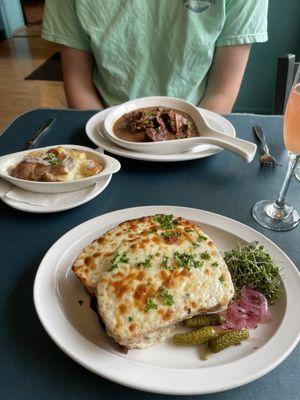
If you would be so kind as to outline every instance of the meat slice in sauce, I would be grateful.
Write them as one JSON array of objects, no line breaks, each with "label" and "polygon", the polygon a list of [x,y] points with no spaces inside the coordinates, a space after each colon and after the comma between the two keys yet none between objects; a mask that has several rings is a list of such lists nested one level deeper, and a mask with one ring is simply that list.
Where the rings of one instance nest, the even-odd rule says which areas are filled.
[{"label": "meat slice in sauce", "polygon": [[158,141],[187,138],[199,135],[192,119],[178,111],[160,106],[155,108],[136,110],[124,115],[115,124],[114,128],[115,134],[123,140],[142,141]]},{"label": "meat slice in sauce", "polygon": [[160,127],[161,128],[156,129],[152,128],[148,128],[145,132],[145,136],[151,141],[161,141],[165,140],[166,134],[167,131]]}]

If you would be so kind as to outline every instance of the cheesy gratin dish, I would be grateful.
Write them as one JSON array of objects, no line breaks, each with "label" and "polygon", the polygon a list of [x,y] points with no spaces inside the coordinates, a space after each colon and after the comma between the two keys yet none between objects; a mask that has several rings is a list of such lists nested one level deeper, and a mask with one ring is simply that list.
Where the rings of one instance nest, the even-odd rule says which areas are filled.
[{"label": "cheesy gratin dish", "polygon": [[15,166],[10,169],[9,174],[14,177],[27,180],[35,181],[54,182],[76,180],[92,176],[98,173],[103,169],[102,165],[91,159],[87,158],[86,153],[73,149],[66,149],[60,146],[47,150],[49,151],[33,151],[29,153]]},{"label": "cheesy gratin dish", "polygon": [[173,217],[172,215],[158,214],[124,222],[104,234],[84,248],[71,267],[91,297],[97,300],[98,313],[105,325],[107,334],[127,349],[148,347],[168,337],[178,322],[202,313],[217,312],[226,309],[234,294],[234,290],[230,274],[224,261],[211,239],[199,226],[180,217]]}]

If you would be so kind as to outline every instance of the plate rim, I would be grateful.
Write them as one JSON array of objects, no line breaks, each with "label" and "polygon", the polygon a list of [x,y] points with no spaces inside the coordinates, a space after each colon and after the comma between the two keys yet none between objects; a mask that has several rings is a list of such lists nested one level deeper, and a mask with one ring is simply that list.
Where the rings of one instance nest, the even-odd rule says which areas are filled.
[{"label": "plate rim", "polygon": [[[88,137],[95,145],[103,147],[105,151],[107,151],[113,154],[127,158],[152,162],[179,162],[193,160],[208,157],[219,153],[224,150],[211,145],[211,149],[207,149],[203,151],[196,152],[178,153],[162,155],[147,153],[143,153],[135,152],[131,150],[123,148],[117,149],[113,149],[110,147],[106,146],[104,139],[99,140],[93,136],[96,122],[98,120],[118,106],[114,106],[100,111],[93,115],[87,122],[85,126],[85,132]],[[232,133],[231,137],[236,137],[236,130],[232,123],[227,119],[221,115],[208,110],[204,109],[198,107],[204,115],[209,120],[213,117],[226,122]],[[113,146],[118,147],[115,143],[112,143]]]},{"label": "plate rim", "polygon": [[[16,201],[9,199],[4,196],[1,200],[10,207],[20,211],[37,214],[53,213],[57,212],[61,212],[78,207],[92,200],[103,192],[107,187],[110,183],[112,178],[112,174],[102,176],[103,182],[98,189],[94,191],[89,195],[88,194],[85,198],[74,203],[70,203],[62,205],[50,206],[42,206],[32,205]],[[18,189],[26,191],[20,188]]]},{"label": "plate rim", "polygon": [[[238,221],[220,214],[194,208],[178,206],[169,206],[149,205],[151,206],[134,207],[113,211],[88,220],[72,229],[67,232],[53,244],[47,252],[40,264],[35,278],[33,294],[35,308],[39,318],[46,331],[51,338],[58,346],[62,350],[75,361],[89,370],[109,380],[132,388],[160,394],[185,395],[197,395],[202,394],[215,393],[235,388],[243,385],[261,377],[272,370],[284,360],[293,350],[296,346],[300,337],[300,329],[297,329],[297,334],[293,336],[293,340],[280,352],[280,356],[262,368],[254,371],[242,379],[237,378],[231,382],[221,386],[207,388],[203,390],[197,386],[197,388],[189,386],[190,382],[196,383],[190,380],[190,376],[184,376],[186,383],[181,382],[180,388],[174,385],[166,386],[161,387],[161,383],[149,384],[148,381],[140,383],[131,378],[129,382],[125,379],[117,374],[113,374],[105,369],[105,361],[117,360],[117,365],[123,364],[128,367],[128,360],[119,357],[101,348],[102,363],[104,362],[103,370],[99,371],[85,361],[81,359],[55,337],[52,326],[47,326],[46,317],[40,312],[43,307],[39,302],[40,277],[47,263],[47,258],[52,257],[51,253],[64,241],[81,230],[93,224],[102,218],[105,219],[117,218],[120,222],[126,218],[128,213],[136,213],[142,215],[150,215],[157,212],[188,213],[198,213],[200,221],[204,218],[209,218],[210,222],[202,221],[204,223],[209,223],[214,227],[213,219],[220,219],[229,223],[223,229],[233,233],[243,239],[247,236],[255,236],[270,246],[285,259],[289,263],[287,267],[290,273],[297,275],[299,285],[300,279],[300,274],[297,268],[290,258],[271,240],[256,230]],[[171,369],[142,364],[129,359],[129,367],[139,365],[141,370],[154,373],[158,368],[160,374],[164,370],[164,378],[169,378],[169,374],[174,376],[174,371],[187,371],[180,369]],[[265,346],[270,345],[282,330],[283,326],[287,325],[286,316],[288,309],[288,305],[291,307],[287,296],[287,308],[283,320],[275,333]],[[84,344],[88,340],[81,336],[71,325],[66,319],[67,324],[77,333],[72,332],[73,336]],[[251,358],[258,358],[253,356],[255,352],[246,357],[233,362],[231,364],[238,363],[243,364],[243,360]],[[224,368],[224,366],[217,366],[208,368],[211,370],[215,370]],[[297,320],[293,324],[300,324],[300,315]],[[204,368],[194,370],[204,372]],[[234,231],[231,232],[232,226],[234,224]],[[289,282],[290,286],[294,282]],[[244,362],[244,367],[248,366]],[[139,371],[141,375],[143,371]]]}]

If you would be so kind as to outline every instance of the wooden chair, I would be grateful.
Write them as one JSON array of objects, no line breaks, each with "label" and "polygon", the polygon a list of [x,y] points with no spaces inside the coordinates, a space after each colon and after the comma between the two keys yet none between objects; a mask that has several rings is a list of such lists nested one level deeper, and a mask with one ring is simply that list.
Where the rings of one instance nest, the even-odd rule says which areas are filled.
[{"label": "wooden chair", "polygon": [[276,114],[283,115],[285,110],[286,105],[291,89],[294,79],[297,70],[300,64],[298,59],[296,62],[296,56],[292,54],[287,54],[280,56],[277,60],[277,72],[276,79],[275,92],[273,102],[272,114]]}]

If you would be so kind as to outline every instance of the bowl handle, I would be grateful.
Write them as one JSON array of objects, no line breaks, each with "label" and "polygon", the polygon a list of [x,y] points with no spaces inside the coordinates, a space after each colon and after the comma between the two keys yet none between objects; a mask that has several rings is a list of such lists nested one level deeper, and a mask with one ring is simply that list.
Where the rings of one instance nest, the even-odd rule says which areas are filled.
[{"label": "bowl handle", "polygon": [[120,162],[114,158],[109,156],[106,156],[108,167],[107,171],[105,171],[105,174],[112,174],[118,172],[120,170],[121,166]]},{"label": "bowl handle", "polygon": [[214,131],[210,137],[208,136],[205,137],[206,142],[220,147],[224,149],[228,150],[234,153],[247,161],[248,163],[252,161],[256,153],[257,145],[251,142],[238,138],[234,137],[230,137],[226,135]]}]

